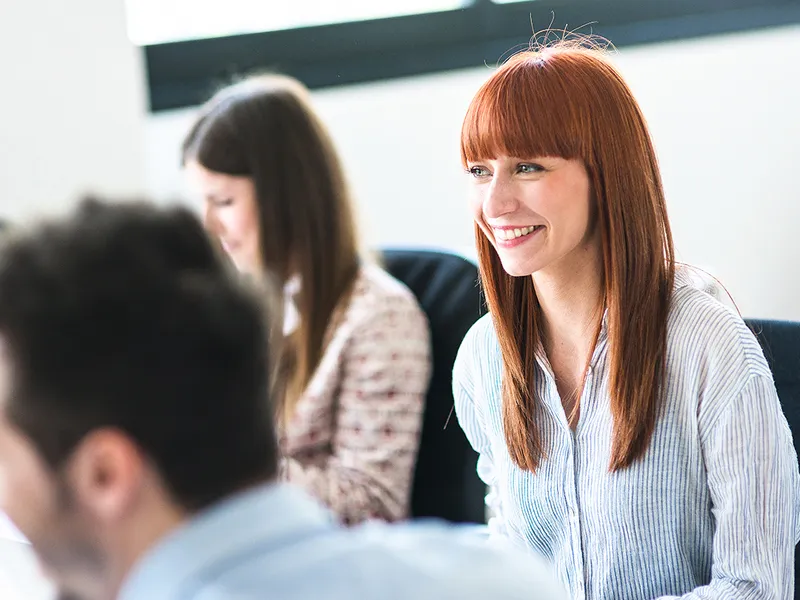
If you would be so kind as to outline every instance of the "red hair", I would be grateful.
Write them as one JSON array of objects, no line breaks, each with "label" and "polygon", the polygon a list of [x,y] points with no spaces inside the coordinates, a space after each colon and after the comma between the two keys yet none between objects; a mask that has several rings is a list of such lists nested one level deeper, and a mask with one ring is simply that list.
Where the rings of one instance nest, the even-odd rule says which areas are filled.
[{"label": "red hair", "polygon": [[[464,163],[506,156],[526,158],[550,156],[581,160],[587,169],[597,209],[603,256],[603,303],[607,311],[610,375],[609,391],[613,418],[613,434],[610,469],[615,471],[629,466],[646,451],[655,426],[665,369],[668,313],[674,278],[674,250],[658,163],[643,114],[625,82],[601,51],[563,42],[550,47],[519,53],[500,67],[479,90],[468,109],[462,128],[461,155]],[[504,365],[502,387],[504,432],[510,456],[519,468],[535,472],[546,453],[536,417],[541,407],[535,395],[535,350],[541,342],[541,313],[531,277],[512,277],[506,273],[490,241],[476,224],[476,243],[483,289],[499,341]]]}]

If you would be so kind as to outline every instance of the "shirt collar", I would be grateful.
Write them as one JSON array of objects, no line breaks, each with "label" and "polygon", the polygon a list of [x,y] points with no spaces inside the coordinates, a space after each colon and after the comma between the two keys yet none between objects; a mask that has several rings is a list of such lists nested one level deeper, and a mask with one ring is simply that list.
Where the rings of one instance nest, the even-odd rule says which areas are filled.
[{"label": "shirt collar", "polygon": [[608,328],[608,309],[607,306],[604,310],[601,322],[599,333],[589,366],[590,371],[594,369],[601,358],[607,344]]},{"label": "shirt collar", "polygon": [[300,321],[300,314],[296,303],[296,299],[301,289],[301,280],[299,275],[293,275],[286,283],[283,290],[284,304],[284,315],[283,332],[284,336],[290,335],[299,327]]},{"label": "shirt collar", "polygon": [[266,484],[227,499],[197,515],[156,543],[130,572],[118,596],[118,600],[171,600],[180,596],[180,590],[188,585],[197,584],[200,573],[217,562],[244,548],[272,543],[277,547],[288,537],[299,533],[335,527],[333,520],[327,512],[300,491],[284,485]]}]

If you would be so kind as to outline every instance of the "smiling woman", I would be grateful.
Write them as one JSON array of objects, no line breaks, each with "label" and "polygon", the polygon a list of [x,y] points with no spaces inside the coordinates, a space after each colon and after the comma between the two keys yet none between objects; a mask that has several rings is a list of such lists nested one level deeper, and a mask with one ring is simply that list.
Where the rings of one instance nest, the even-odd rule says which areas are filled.
[{"label": "smiling woman", "polygon": [[800,472],[790,434],[763,351],[741,318],[677,272],[660,171],[644,117],[627,84],[593,41],[579,38],[520,53],[496,70],[475,96],[463,121],[461,159],[472,181],[471,196],[482,285],[490,311],[466,336],[455,364],[453,384],[458,420],[480,456],[478,471],[490,488],[491,533],[551,559],[571,597],[593,600],[788,598],[792,596],[794,547],[800,537]]}]

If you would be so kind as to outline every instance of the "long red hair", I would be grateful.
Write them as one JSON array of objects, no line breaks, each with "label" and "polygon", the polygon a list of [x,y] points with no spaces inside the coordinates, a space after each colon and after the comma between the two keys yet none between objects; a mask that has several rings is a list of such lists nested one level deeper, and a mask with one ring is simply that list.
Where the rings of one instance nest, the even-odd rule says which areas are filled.
[{"label": "long red hair", "polygon": [[[584,161],[597,207],[603,254],[603,302],[607,312],[607,327],[610,358],[609,389],[613,422],[613,434],[610,469],[615,471],[629,466],[646,451],[655,426],[665,370],[668,313],[675,269],[673,244],[656,154],[642,113],[627,84],[601,51],[570,42],[516,54],[493,73],[476,94],[467,112],[462,128],[461,151],[463,163],[495,158],[502,155],[526,158],[552,156]],[[504,367],[502,386],[504,432],[510,456],[520,468],[534,472],[547,452],[537,423],[540,400],[535,397],[535,350],[541,341],[541,313],[531,277],[512,277],[506,273],[490,241],[476,224],[475,233],[482,284],[501,349]]]}]

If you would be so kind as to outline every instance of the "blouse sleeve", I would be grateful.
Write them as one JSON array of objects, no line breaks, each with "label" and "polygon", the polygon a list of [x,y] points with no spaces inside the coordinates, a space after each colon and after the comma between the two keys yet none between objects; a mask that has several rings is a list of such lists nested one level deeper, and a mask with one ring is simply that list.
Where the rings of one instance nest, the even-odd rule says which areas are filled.
[{"label": "blouse sleeve", "polygon": [[[716,524],[713,546],[712,579],[710,583],[680,597],[685,600],[761,600],[793,597],[794,581],[794,549],[800,535],[798,513],[800,498],[800,473],[790,431],[772,382],[768,377],[760,374],[750,377],[740,394],[716,413],[705,415],[705,426],[701,418],[701,438]],[[670,595],[659,600],[679,598]]]},{"label": "blouse sleeve", "polygon": [[489,437],[484,419],[477,403],[481,401],[480,394],[475,385],[477,374],[475,370],[474,358],[478,350],[475,346],[476,332],[474,328],[467,336],[462,344],[454,365],[453,376],[453,393],[456,413],[459,423],[472,447],[478,454],[477,472],[482,481],[487,485],[486,503],[488,515],[489,540],[493,543],[505,544],[508,539],[508,532],[504,517],[502,503],[496,487],[496,465]]}]

